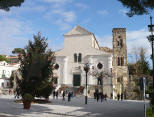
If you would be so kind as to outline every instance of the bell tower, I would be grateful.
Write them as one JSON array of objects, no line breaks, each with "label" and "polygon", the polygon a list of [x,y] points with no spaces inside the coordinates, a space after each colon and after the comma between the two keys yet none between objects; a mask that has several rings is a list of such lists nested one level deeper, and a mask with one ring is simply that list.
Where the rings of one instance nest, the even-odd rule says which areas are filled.
[{"label": "bell tower", "polygon": [[113,28],[112,32],[113,36],[113,42],[112,40],[113,48],[113,87],[114,85],[113,90],[115,94],[114,96],[117,96],[118,92],[120,95],[121,93],[125,94],[126,92],[126,88],[128,76],[127,59],[127,53],[126,36],[126,28]]}]

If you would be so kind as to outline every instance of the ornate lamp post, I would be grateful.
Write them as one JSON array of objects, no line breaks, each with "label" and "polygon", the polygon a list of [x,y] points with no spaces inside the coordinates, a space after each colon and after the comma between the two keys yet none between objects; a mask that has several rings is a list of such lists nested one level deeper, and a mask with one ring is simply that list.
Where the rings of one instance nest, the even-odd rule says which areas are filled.
[{"label": "ornate lamp post", "polygon": [[150,42],[151,42],[152,48],[152,56],[153,70],[153,82],[152,95],[152,101],[151,99],[152,105],[152,109],[154,113],[154,50],[153,46],[154,42],[153,44],[154,38],[154,34],[153,36],[154,29],[154,25],[152,23],[152,18],[150,15],[150,25],[148,25],[149,31],[150,32],[152,32],[150,33],[152,34],[147,37]]},{"label": "ornate lamp post", "polygon": [[84,69],[86,73],[86,93],[85,100],[85,104],[87,104],[87,75],[89,70],[89,66],[87,62],[84,66]]}]

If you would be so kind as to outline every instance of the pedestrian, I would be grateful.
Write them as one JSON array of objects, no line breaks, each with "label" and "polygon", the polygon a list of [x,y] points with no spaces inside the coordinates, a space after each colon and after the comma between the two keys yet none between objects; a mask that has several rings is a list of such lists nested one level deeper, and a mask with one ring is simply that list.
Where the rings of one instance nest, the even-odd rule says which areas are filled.
[{"label": "pedestrian", "polygon": [[105,94],[104,97],[105,100],[107,100],[107,94]]},{"label": "pedestrian", "polygon": [[120,94],[118,92],[117,96],[118,102],[120,98]]},{"label": "pedestrian", "polygon": [[69,91],[68,96],[68,103],[71,99],[71,93]]},{"label": "pedestrian", "polygon": [[99,92],[97,92],[96,95],[97,103],[99,100]]},{"label": "pedestrian", "polygon": [[101,103],[104,99],[104,95],[102,91],[101,94]]},{"label": "pedestrian", "polygon": [[94,99],[96,99],[96,90],[94,93]]},{"label": "pedestrian", "polygon": [[121,93],[121,102],[123,99],[123,93]]},{"label": "pedestrian", "polygon": [[55,98],[56,93],[54,89],[53,94],[53,99],[55,99]]},{"label": "pedestrian", "polygon": [[11,93],[11,89],[9,89],[9,96]]},{"label": "pedestrian", "polygon": [[110,99],[113,99],[113,94],[111,92]]},{"label": "pedestrian", "polygon": [[58,91],[56,91],[56,99],[58,99]]},{"label": "pedestrian", "polygon": [[64,90],[62,94],[63,98],[62,100],[65,101],[65,92]]}]

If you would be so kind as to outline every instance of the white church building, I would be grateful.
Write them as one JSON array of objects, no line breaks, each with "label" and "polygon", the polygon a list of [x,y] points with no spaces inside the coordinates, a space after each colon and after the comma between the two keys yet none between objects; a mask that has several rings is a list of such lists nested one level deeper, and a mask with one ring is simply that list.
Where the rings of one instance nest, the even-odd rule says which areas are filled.
[{"label": "white church building", "polygon": [[[95,90],[97,90],[101,91],[109,97],[112,93],[114,97],[118,93],[122,93],[123,88],[124,90],[124,86],[121,81],[118,83],[118,73],[117,67],[119,66],[120,68],[124,66],[126,69],[126,74],[127,72],[127,67],[126,65],[127,61],[125,60],[125,66],[124,64],[124,60],[121,59],[128,59],[127,58],[127,56],[123,58],[119,59],[119,56],[118,58],[114,58],[114,54],[117,50],[116,49],[114,53],[114,49],[110,49],[106,47],[100,47],[96,39],[94,34],[90,32],[79,26],[77,26],[68,32],[68,33],[64,34],[64,48],[55,52],[56,59],[56,63],[54,72],[54,76],[57,80],[57,88],[65,90],[66,87],[75,87],[79,89],[83,88],[84,89],[86,82],[86,73],[84,70],[84,66],[87,62],[88,64],[90,69],[89,70],[87,78],[88,83],[88,94],[91,95],[93,94]],[[114,64],[114,59],[117,59],[117,65]],[[126,81],[127,77],[123,77],[123,81]],[[123,46],[125,43],[126,37],[124,37]],[[119,36],[121,38],[124,34],[120,32],[120,33],[121,37]],[[121,31],[122,27],[121,29],[116,29],[115,32],[120,30]],[[104,75],[100,77],[101,72]],[[114,37],[116,37],[117,33],[116,32]]]}]

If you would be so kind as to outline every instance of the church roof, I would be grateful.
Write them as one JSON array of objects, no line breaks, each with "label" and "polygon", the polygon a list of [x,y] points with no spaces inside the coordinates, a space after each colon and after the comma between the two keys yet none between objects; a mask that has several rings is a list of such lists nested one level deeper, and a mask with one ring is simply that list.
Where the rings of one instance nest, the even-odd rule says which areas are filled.
[{"label": "church roof", "polygon": [[112,53],[113,53],[113,50],[107,47],[100,47],[100,50],[105,52]]},{"label": "church roof", "polygon": [[94,34],[90,32],[78,25],[76,26],[70,31],[65,34],[64,35],[64,36],[73,35],[81,35]]}]

